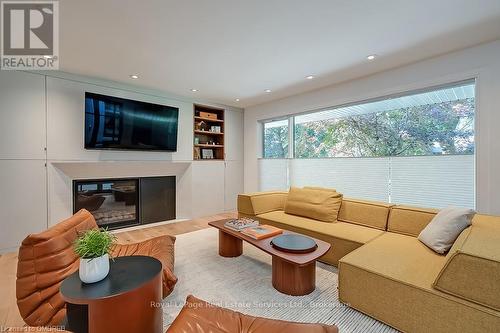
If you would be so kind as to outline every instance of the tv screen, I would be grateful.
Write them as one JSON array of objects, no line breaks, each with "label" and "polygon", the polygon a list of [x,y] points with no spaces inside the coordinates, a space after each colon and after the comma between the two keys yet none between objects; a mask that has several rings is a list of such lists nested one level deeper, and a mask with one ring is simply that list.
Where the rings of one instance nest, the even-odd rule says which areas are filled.
[{"label": "tv screen", "polygon": [[176,151],[177,147],[178,115],[179,108],[148,103],[86,92],[85,97],[85,149],[146,150],[169,151]]}]

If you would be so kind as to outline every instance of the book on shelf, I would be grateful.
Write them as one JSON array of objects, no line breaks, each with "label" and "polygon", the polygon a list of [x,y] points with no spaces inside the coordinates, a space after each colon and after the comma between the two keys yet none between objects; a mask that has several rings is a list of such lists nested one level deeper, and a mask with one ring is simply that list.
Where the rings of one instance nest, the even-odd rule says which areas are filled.
[{"label": "book on shelf", "polygon": [[277,235],[281,234],[284,230],[268,225],[260,225],[262,226],[257,226],[246,228],[245,229],[240,232],[254,239],[259,240]]},{"label": "book on shelf", "polygon": [[256,220],[251,219],[247,218],[240,218],[238,219],[233,219],[229,220],[225,223],[225,227],[239,232],[240,231],[246,228],[258,226],[259,222]]}]

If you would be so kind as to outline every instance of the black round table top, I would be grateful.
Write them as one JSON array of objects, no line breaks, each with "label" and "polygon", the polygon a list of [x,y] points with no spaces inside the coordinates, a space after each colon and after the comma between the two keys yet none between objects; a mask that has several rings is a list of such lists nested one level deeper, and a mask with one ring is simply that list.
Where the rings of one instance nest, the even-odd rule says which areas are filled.
[{"label": "black round table top", "polygon": [[278,236],[272,239],[271,242],[272,246],[277,249],[285,252],[296,253],[308,253],[314,251],[317,247],[316,241],[306,236],[295,234],[283,234],[285,235]]},{"label": "black round table top", "polygon": [[88,284],[84,283],[80,280],[78,271],[65,278],[60,287],[60,291],[63,296],[68,299],[83,301],[88,300],[88,301],[115,296],[131,291],[141,286],[150,281],[161,272],[162,268],[161,262],[153,257],[145,256],[125,256],[123,257],[118,257],[110,261],[110,271],[106,278],[99,282]]}]

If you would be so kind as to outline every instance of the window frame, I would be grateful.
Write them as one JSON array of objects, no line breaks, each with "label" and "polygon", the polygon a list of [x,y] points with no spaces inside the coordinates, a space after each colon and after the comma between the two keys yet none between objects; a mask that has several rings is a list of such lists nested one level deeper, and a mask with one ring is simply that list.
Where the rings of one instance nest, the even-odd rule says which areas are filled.
[{"label": "window frame", "polygon": [[[261,141],[262,139],[262,153],[260,158],[265,159],[276,159],[276,157],[265,157],[265,124],[268,123],[277,121],[288,120],[288,157],[284,157],[281,159],[295,159],[295,117],[326,111],[376,102],[404,97],[443,89],[461,86],[473,83],[475,92],[474,103],[475,104],[473,125],[474,129],[474,141],[475,145],[474,149],[475,163],[475,168],[477,171],[477,125],[477,112],[478,100],[477,91],[478,77],[474,76],[461,80],[409,90],[377,97],[355,101],[334,106],[315,109],[297,113],[290,114],[276,118],[259,120],[259,122],[262,126]],[[363,157],[309,157],[305,158],[299,157],[301,159],[322,159],[345,158],[365,158]],[[475,172],[475,181],[477,185],[477,172]],[[376,158],[374,157],[366,157],[369,158]],[[417,155],[421,156],[425,155]]]}]

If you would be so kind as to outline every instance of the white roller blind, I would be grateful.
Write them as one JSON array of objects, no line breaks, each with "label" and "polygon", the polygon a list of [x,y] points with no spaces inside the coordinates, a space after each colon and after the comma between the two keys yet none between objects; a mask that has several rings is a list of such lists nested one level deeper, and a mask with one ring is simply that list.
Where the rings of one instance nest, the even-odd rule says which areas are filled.
[{"label": "white roller blind", "polygon": [[393,157],[391,163],[391,201],[400,204],[407,204],[426,207],[442,208],[451,205],[469,208],[475,208],[475,160],[474,155],[440,155],[436,156]]},{"label": "white roller blind", "polygon": [[260,179],[260,190],[286,190],[289,186],[317,186],[335,188],[347,197],[396,203],[425,207],[442,208],[450,205],[475,209],[475,155],[438,155],[431,156],[394,157],[380,158],[338,158],[316,159],[259,159]]},{"label": "white roller blind", "polygon": [[390,168],[389,167],[389,158],[331,158],[327,159],[295,159],[291,160],[290,173],[290,182],[292,186],[317,186],[334,188],[345,196],[356,198],[382,201],[386,202],[389,201],[389,193],[388,189]]},{"label": "white roller blind", "polygon": [[260,159],[259,162],[259,188],[261,191],[274,190],[288,190],[288,159]]}]

